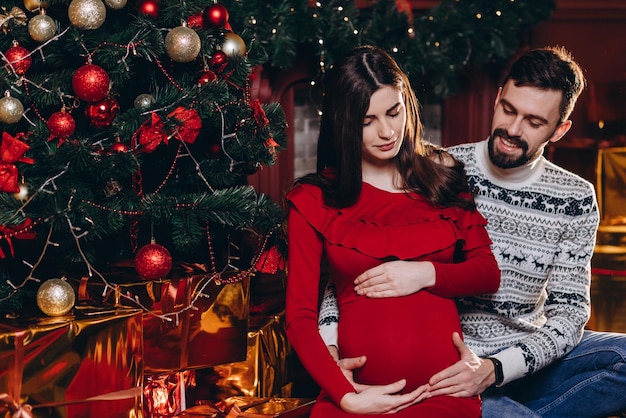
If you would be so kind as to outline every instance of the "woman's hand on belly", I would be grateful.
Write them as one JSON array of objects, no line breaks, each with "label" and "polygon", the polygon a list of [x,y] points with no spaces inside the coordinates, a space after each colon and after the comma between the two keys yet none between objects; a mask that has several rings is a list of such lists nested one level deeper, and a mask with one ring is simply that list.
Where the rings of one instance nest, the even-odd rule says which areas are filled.
[{"label": "woman's hand on belly", "polygon": [[406,385],[405,379],[386,385],[372,385],[374,386],[361,385],[362,391],[348,393],[341,398],[340,406],[343,411],[355,414],[372,414],[395,413],[421,401],[431,397],[429,390],[429,385],[424,385],[419,387],[413,391],[405,394],[398,394]]}]

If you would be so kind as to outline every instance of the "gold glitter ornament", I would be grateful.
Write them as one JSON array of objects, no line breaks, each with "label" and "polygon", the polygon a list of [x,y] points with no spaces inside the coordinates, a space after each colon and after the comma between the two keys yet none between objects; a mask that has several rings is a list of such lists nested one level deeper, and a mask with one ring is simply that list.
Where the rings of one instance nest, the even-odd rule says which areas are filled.
[{"label": "gold glitter ornament", "polygon": [[7,93],[5,93],[5,96],[0,99],[0,122],[7,124],[14,124],[20,121],[22,117],[24,112],[24,108],[22,103],[17,99],[11,96]]},{"label": "gold glitter ornament", "polygon": [[53,18],[45,14],[44,9],[42,9],[41,13],[35,16],[29,20],[28,25],[28,32],[32,39],[38,42],[42,43],[47,41],[51,39],[55,36],[57,28],[56,23]]},{"label": "gold glitter ornament", "polygon": [[75,292],[71,285],[64,280],[60,279],[49,279],[40,285],[36,297],[38,306],[43,313],[49,316],[62,316],[68,313],[74,307],[75,301]]},{"label": "gold glitter ornament", "polygon": [[247,50],[246,45],[243,39],[239,36],[231,32],[224,33],[223,42],[221,46],[221,49],[228,57],[237,55],[242,56],[246,54]]},{"label": "gold glitter ornament", "polygon": [[72,0],[68,8],[68,16],[72,25],[83,30],[90,30],[99,28],[104,23],[106,16],[106,8],[104,4],[101,0]]},{"label": "gold glitter ornament", "polygon": [[179,26],[169,31],[165,38],[165,46],[166,52],[171,59],[176,62],[185,63],[193,61],[199,54],[201,47],[201,41],[199,35],[192,29],[186,26]]}]

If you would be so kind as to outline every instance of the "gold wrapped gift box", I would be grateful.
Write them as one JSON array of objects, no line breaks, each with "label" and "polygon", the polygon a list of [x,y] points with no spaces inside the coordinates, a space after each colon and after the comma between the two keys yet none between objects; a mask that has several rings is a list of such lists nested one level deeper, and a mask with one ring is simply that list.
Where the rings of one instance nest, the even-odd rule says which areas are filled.
[{"label": "gold wrapped gift box", "polygon": [[198,371],[197,376],[199,391],[206,382],[211,382],[210,392],[201,399],[214,399],[221,400],[234,396],[262,397],[281,396],[291,396],[291,390],[288,373],[288,355],[291,351],[291,347],[286,338],[284,312],[277,314],[263,317],[263,322],[251,325],[251,329],[248,333],[246,361],[227,363]]},{"label": "gold wrapped gift box", "polygon": [[[56,418],[81,418],[85,417],[136,418],[143,417],[141,392],[143,380],[142,321],[142,311],[137,309],[101,309],[76,307],[72,315],[47,318],[4,320],[0,327],[0,388],[7,411],[17,408],[35,417]],[[0,410],[4,407],[0,401]]]}]

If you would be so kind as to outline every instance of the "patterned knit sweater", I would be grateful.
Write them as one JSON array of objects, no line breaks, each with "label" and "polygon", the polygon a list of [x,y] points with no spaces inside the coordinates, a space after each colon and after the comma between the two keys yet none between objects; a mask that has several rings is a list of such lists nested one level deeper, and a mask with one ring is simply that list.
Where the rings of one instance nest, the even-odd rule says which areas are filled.
[{"label": "patterned knit sweater", "polygon": [[[458,299],[458,305],[466,344],[479,356],[493,355],[503,363],[504,384],[541,369],[567,353],[579,342],[590,313],[590,264],[594,247],[599,217],[594,188],[588,181],[549,162],[542,156],[524,166],[512,169],[501,170],[488,163],[487,140],[453,147],[448,151],[465,164],[471,189],[475,192],[478,209],[488,221],[487,229],[493,242],[492,249],[501,270],[501,284],[498,293]],[[335,344],[337,313],[331,290],[326,292],[320,312],[320,332],[327,344]]]}]

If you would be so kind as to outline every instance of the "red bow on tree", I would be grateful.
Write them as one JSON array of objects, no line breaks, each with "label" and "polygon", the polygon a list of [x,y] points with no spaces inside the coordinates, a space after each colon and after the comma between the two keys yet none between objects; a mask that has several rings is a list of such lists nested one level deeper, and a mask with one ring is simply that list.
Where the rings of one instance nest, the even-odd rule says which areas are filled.
[{"label": "red bow on tree", "polygon": [[263,128],[269,124],[269,121],[259,99],[253,99],[249,101],[250,108],[252,108],[255,120],[259,128]]},{"label": "red bow on tree", "polygon": [[200,118],[196,110],[179,107],[167,115],[167,119],[171,118],[175,120],[177,126],[172,130],[167,132],[165,128],[165,122],[161,119],[159,115],[153,112],[149,121],[147,121],[136,131],[135,136],[139,136],[139,144],[144,147],[145,152],[152,152],[159,146],[161,142],[168,144],[170,138],[176,138],[187,143],[193,143],[199,134],[202,126]]},{"label": "red bow on tree", "polygon": [[0,191],[14,193],[19,192],[18,179],[18,170],[14,163],[19,162],[30,164],[34,164],[34,159],[22,156],[31,147],[20,140],[25,135],[22,133],[17,133],[15,138],[6,132],[2,132],[2,141],[0,144]]}]

